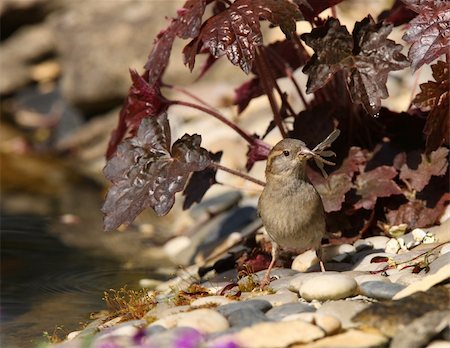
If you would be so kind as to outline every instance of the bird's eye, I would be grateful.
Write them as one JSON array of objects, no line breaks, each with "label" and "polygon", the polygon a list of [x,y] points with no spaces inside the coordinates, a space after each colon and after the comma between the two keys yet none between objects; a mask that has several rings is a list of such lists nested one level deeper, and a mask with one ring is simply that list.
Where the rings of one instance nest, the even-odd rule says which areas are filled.
[{"label": "bird's eye", "polygon": [[284,150],[283,153],[285,157],[286,155],[286,157],[290,155],[290,152],[288,150]]}]

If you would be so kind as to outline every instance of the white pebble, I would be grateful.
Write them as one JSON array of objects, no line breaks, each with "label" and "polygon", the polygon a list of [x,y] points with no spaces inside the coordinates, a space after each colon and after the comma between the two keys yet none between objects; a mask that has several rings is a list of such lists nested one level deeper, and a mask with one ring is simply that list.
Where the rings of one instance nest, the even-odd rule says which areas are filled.
[{"label": "white pebble", "polygon": [[425,237],[427,233],[423,229],[417,228],[411,232],[415,241],[418,242],[422,242]]},{"label": "white pebble", "polygon": [[367,241],[372,243],[374,249],[382,249],[384,250],[388,241],[389,241],[389,238],[384,236],[373,236],[375,237],[371,237],[364,239]]},{"label": "white pebble", "polygon": [[395,238],[391,238],[387,243],[385,248],[385,252],[388,253],[396,254],[401,248],[399,241]]},{"label": "white pebble", "polygon": [[319,263],[319,260],[314,250],[309,250],[294,258],[291,268],[294,270],[301,272],[306,272],[310,267],[315,265]]},{"label": "white pebble", "polygon": [[325,274],[306,281],[301,285],[300,292],[301,297],[308,301],[315,300],[323,301],[326,300],[333,300],[345,298],[353,295],[357,287],[356,281],[352,278],[348,276],[340,274],[333,274],[329,275]]},{"label": "white pebble", "polygon": [[207,297],[202,297],[198,298],[191,303],[191,307],[198,307],[206,305],[218,305],[218,306],[233,302],[237,302],[235,301],[223,296],[205,296]]}]

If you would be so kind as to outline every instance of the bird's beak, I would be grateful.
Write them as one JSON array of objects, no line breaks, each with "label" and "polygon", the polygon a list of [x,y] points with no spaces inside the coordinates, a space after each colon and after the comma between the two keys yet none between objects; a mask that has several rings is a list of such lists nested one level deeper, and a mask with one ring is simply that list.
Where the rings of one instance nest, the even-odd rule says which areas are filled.
[{"label": "bird's beak", "polygon": [[301,157],[307,159],[309,159],[315,156],[314,152],[306,148],[305,148],[298,152],[298,157]]}]

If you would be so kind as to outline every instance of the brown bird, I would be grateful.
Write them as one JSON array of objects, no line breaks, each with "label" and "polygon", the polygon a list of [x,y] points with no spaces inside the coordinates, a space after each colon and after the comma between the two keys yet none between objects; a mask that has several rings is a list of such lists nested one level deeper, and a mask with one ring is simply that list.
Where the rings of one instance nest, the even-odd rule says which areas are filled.
[{"label": "brown bird", "polygon": [[321,241],[326,232],[325,215],[321,197],[309,180],[306,174],[306,164],[308,159],[314,158],[322,171],[326,175],[320,162],[332,164],[319,156],[335,155],[330,151],[323,151],[340,135],[337,129],[313,150],[308,149],[303,141],[287,138],[275,145],[269,154],[266,167],[266,184],[258,202],[258,211],[268,234],[272,240],[272,260],[261,284],[261,288],[270,283],[270,272],[278,256],[279,247],[283,247],[299,249],[315,249],[320,261],[321,271],[325,270],[322,262]]}]

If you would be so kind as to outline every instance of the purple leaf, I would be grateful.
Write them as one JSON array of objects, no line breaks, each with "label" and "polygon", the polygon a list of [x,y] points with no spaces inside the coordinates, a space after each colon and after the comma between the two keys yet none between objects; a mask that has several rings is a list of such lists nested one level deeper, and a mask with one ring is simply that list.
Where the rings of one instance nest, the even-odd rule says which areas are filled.
[{"label": "purple leaf", "polygon": [[404,34],[403,39],[411,44],[408,54],[413,71],[418,69],[424,64],[428,64],[443,54],[448,54],[450,47],[450,2],[446,0],[402,0],[407,6],[418,14],[415,18],[410,21],[407,32]]},{"label": "purple leaf", "polygon": [[377,198],[382,197],[387,197],[394,195],[403,194],[400,188],[392,179],[397,176],[397,172],[395,168],[387,166],[380,166],[370,171],[362,173],[357,177],[355,185],[357,194],[361,196],[361,198],[354,206],[355,209],[359,209],[363,208],[369,210],[374,208]]},{"label": "purple leaf", "polygon": [[148,72],[148,81],[150,85],[153,85],[159,81],[168,64],[174,40],[177,36],[183,39],[193,38],[197,36],[201,25],[201,21],[206,5],[206,0],[188,0],[180,10],[178,10],[177,17],[171,20],[171,22],[167,28],[159,33],[154,41],[154,45],[146,63],[145,68]]},{"label": "purple leaf", "polygon": [[339,21],[334,18],[328,19],[324,27],[314,28],[311,33],[302,35],[303,40],[316,52],[302,71],[308,74],[307,93],[313,93],[326,84],[337,72],[342,70],[346,74],[347,86],[353,101],[361,104],[369,114],[374,115],[381,109],[381,100],[388,97],[386,85],[387,78],[390,71],[403,69],[409,65],[405,56],[400,53],[402,46],[386,38],[392,30],[392,25],[376,24],[370,15],[362,21],[356,23],[352,35],[349,34],[345,26],[341,26]]},{"label": "purple leaf", "polygon": [[120,144],[115,154],[107,163],[104,169],[104,174],[113,184],[109,190],[102,209],[105,214],[104,223],[105,230],[114,230],[122,224],[130,224],[143,209],[150,207],[159,215],[166,215],[175,202],[175,193],[182,191],[191,172],[199,171],[205,169],[210,163],[208,152],[200,147],[201,137],[197,135],[185,135],[174,143],[170,150],[170,129],[166,111],[156,116],[143,119],[135,137],[126,140]]},{"label": "purple leaf", "polygon": [[[189,209],[194,203],[199,203],[202,199],[205,194],[211,186],[217,183],[216,178],[217,168],[210,166],[202,170],[194,172],[191,176],[183,192],[185,199],[183,205],[183,210]],[[216,153],[209,153],[210,159],[215,162],[220,162],[223,153],[224,152],[220,151]]]},{"label": "purple leaf", "polygon": [[420,85],[421,92],[417,94],[413,102],[418,107],[423,111],[429,111],[424,131],[427,136],[426,148],[428,153],[432,150],[436,150],[444,141],[449,141],[449,135],[450,131],[449,126],[449,102],[450,96],[449,87],[449,64],[443,61],[439,61],[431,66],[435,81],[429,81]]},{"label": "purple leaf", "polygon": [[432,176],[441,176],[445,174],[447,170],[448,164],[448,159],[447,159],[449,151],[447,148],[442,147],[432,152],[429,157],[429,159],[427,155],[421,155],[421,162],[417,169],[410,169],[405,163],[401,168],[400,175],[400,179],[408,182],[412,189],[416,190],[418,192],[422,191],[429,182]]},{"label": "purple leaf", "polygon": [[246,167],[247,171],[250,171],[256,161],[259,161],[266,160],[271,149],[270,148],[267,143],[260,139],[255,136],[253,141],[251,145],[249,145],[249,148],[247,154],[247,160]]},{"label": "purple leaf", "polygon": [[205,48],[209,49],[212,55],[216,58],[226,55],[232,64],[240,66],[245,73],[250,73],[256,54],[256,48],[263,44],[263,39],[260,24],[260,19],[265,19],[275,25],[279,25],[286,36],[290,36],[295,30],[295,22],[302,18],[301,13],[296,5],[287,0],[237,0],[225,10],[209,18],[202,26],[199,35],[186,46],[183,51],[185,64],[192,70],[195,64],[195,58],[197,54]]}]

